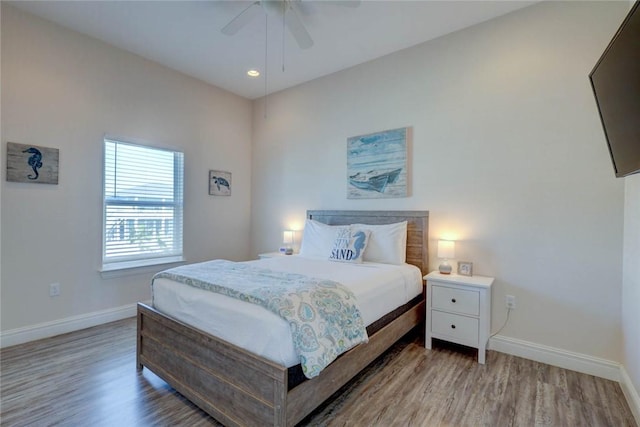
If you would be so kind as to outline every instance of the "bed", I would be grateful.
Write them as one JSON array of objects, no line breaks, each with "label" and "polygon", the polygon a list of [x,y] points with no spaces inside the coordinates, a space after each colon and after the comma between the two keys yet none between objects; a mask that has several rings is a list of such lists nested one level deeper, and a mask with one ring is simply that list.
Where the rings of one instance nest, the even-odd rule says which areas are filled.
[{"label": "bed", "polygon": [[[165,312],[142,303],[138,303],[137,369],[148,368],[199,407],[225,425],[259,425],[292,426],[298,423],[329,397],[410,330],[424,321],[425,302],[424,293],[368,326],[369,343],[358,345],[340,356],[312,379],[300,379],[295,368],[243,348]],[[308,219],[331,225],[366,224],[392,224],[407,220],[406,262],[417,267],[423,275],[427,273],[427,257],[428,211],[307,211]]]}]

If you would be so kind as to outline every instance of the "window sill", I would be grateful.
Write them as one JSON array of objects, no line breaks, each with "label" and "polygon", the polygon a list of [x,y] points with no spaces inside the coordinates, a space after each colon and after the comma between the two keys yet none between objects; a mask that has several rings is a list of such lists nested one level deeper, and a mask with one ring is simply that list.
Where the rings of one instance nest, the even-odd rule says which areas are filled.
[{"label": "window sill", "polygon": [[167,264],[171,264],[184,263],[186,260],[181,256],[177,256],[175,257],[170,257],[144,260],[120,262],[114,263],[104,264],[99,271],[102,278],[107,279],[135,275],[154,273],[167,268]]}]

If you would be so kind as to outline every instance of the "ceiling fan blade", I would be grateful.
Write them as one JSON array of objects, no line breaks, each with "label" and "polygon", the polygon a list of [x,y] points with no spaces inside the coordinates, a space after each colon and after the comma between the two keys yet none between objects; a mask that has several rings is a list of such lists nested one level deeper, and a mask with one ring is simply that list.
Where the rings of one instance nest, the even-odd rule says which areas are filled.
[{"label": "ceiling fan blade", "polygon": [[221,30],[222,33],[228,35],[234,35],[241,29],[252,21],[257,15],[251,9],[255,10],[260,9],[253,6],[259,6],[260,2],[259,1],[255,1],[241,12],[234,18],[224,27]]},{"label": "ceiling fan blade", "polygon": [[296,12],[291,6],[286,10],[285,17],[285,21],[286,25],[301,49],[307,49],[313,46],[313,41]]},{"label": "ceiling fan blade", "polygon": [[294,0],[289,2],[290,5],[295,8],[298,13],[304,16],[310,16],[317,13],[317,9],[315,5],[310,1]]}]

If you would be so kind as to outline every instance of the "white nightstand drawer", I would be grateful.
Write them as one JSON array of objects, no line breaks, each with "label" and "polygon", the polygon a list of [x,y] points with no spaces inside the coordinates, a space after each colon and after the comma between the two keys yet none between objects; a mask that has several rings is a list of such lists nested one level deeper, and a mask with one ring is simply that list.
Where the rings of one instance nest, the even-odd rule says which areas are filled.
[{"label": "white nightstand drawer", "polygon": [[456,342],[465,345],[474,347],[478,347],[479,322],[477,318],[472,318],[443,312],[432,310],[431,333],[446,336],[448,341]]},{"label": "white nightstand drawer", "polygon": [[432,348],[432,338],[439,339],[478,348],[478,362],[484,365],[486,358],[486,347],[491,331],[491,288],[495,278],[480,276],[466,276],[451,274],[445,275],[435,271],[423,277],[427,282],[427,302],[426,313],[425,346],[428,350]]},{"label": "white nightstand drawer", "polygon": [[433,285],[431,293],[431,307],[434,309],[439,309],[452,312],[477,316],[479,315],[480,303],[479,292],[470,290],[456,289],[448,287]]}]

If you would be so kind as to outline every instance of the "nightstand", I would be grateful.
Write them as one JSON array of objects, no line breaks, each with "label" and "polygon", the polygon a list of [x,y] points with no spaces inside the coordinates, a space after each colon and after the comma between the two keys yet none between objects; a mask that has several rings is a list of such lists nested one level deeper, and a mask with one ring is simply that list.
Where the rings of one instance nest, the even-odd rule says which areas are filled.
[{"label": "nightstand", "polygon": [[480,276],[443,275],[436,271],[423,277],[427,282],[427,301],[425,346],[428,350],[432,348],[432,337],[478,349],[478,363],[485,364],[486,346],[490,335],[491,321],[491,287],[495,278]]}]

